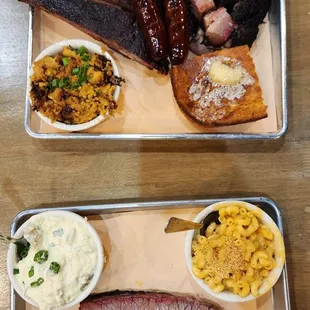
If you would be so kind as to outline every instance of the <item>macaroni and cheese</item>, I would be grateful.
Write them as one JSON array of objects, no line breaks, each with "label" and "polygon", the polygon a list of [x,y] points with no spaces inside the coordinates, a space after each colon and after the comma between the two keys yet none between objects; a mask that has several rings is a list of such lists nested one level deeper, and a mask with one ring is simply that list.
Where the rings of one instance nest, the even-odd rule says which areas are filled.
[{"label": "macaroni and cheese", "polygon": [[192,260],[192,271],[197,278],[202,279],[215,292],[220,292],[228,290],[242,297],[247,297],[250,293],[255,296],[259,296],[259,289],[264,279],[268,277],[269,273],[276,265],[274,249],[273,234],[268,227],[262,224],[257,216],[252,212],[243,207],[239,207],[234,205],[219,209],[219,218],[220,224],[212,223],[207,227],[205,236],[200,235],[193,241],[192,248],[193,255]]}]

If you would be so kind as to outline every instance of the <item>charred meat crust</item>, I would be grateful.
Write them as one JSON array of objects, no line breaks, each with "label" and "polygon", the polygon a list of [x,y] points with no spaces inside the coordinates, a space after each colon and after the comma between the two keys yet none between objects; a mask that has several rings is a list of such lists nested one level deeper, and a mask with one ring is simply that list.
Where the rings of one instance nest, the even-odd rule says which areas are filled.
[{"label": "charred meat crust", "polygon": [[259,26],[263,21],[266,15],[269,10],[271,4],[271,0],[262,0],[258,1],[254,0],[241,0],[234,5],[231,15],[234,21],[237,25],[232,35],[232,41],[231,46],[233,47],[242,45],[246,44],[251,47],[257,36],[259,30]]},{"label": "charred meat crust", "polygon": [[229,12],[230,10],[228,9],[232,8],[232,6],[236,4],[238,0],[214,0],[216,7],[221,7],[221,6],[225,7]]},{"label": "charred meat crust", "polygon": [[[185,309],[189,310],[193,309],[200,310],[221,310],[220,307],[206,300],[198,299],[194,297],[189,295],[173,294],[161,292],[153,291],[122,291],[117,290],[113,291],[91,295],[80,304],[80,309],[83,310],[90,309],[89,307],[91,304],[92,309],[105,309],[104,306],[103,301],[110,300],[111,302],[111,307],[108,309],[116,309],[115,301],[119,298],[124,298],[122,305],[129,309],[129,304],[126,305],[125,299],[133,303],[135,297],[139,299],[143,298],[144,299],[148,300],[152,307],[146,308],[152,310],[162,309],[160,307],[156,307],[157,303],[167,304],[167,307],[173,303],[175,304],[175,309]],[[147,307],[142,307],[143,310]],[[136,304],[132,305],[136,307]]]},{"label": "charred meat crust", "polygon": [[168,67],[169,63],[167,59],[157,62],[153,61],[148,55],[142,32],[133,13],[112,6],[86,0],[21,0],[21,1],[39,8],[64,20],[98,40],[106,44],[111,48],[129,58],[134,60],[151,69],[155,69],[164,74],[168,73]]},{"label": "charred meat crust", "polygon": [[[160,61],[154,61],[149,57],[143,34],[136,20],[135,14],[129,10],[107,4],[101,1],[77,0],[18,0],[24,2],[43,10],[65,21],[99,41],[103,42],[112,49],[137,62],[145,66],[150,69],[154,69],[166,75],[169,70],[169,62],[167,58]],[[194,37],[198,30],[198,23],[190,6],[189,0],[185,0],[188,8],[189,30],[190,36]],[[130,0],[120,0],[120,6],[124,2],[129,9],[131,5]],[[161,10],[163,15],[163,0],[156,0]]]},{"label": "charred meat crust", "polygon": [[272,0],[259,0],[261,1],[253,0],[241,0],[235,4],[233,8],[232,14],[231,14],[234,21],[238,24],[243,24],[251,20],[253,24],[257,25],[263,22],[264,19],[270,7],[271,1]]},{"label": "charred meat crust", "polygon": [[249,23],[248,24],[242,25],[237,25],[231,37],[232,41],[231,42],[231,47],[233,47],[240,46],[245,44],[251,47],[256,39],[259,29],[257,24],[257,26],[253,26],[253,24]]}]

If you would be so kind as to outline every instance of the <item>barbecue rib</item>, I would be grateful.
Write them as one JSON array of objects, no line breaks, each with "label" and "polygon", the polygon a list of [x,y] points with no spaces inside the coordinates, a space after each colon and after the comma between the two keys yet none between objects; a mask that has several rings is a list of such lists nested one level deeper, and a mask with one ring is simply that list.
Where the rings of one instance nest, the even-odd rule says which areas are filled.
[{"label": "barbecue rib", "polygon": [[51,14],[60,18],[93,37],[97,40],[103,42],[116,51],[121,53],[127,57],[134,60],[151,69],[155,69],[164,74],[168,73],[168,67],[169,63],[167,59],[157,62],[153,61],[148,55],[142,32],[137,24],[136,19],[133,13],[129,11],[109,5],[87,0],[19,0],[39,8]]},{"label": "barbecue rib", "polygon": [[103,309],[116,310],[124,310],[128,309],[133,310],[158,310],[162,309],[187,310],[216,310],[218,308],[205,301],[196,299],[194,297],[180,296],[165,293],[145,292],[134,292],[136,291],[126,292],[115,291],[102,294],[94,295],[89,297],[80,304],[80,310],[99,310]]}]

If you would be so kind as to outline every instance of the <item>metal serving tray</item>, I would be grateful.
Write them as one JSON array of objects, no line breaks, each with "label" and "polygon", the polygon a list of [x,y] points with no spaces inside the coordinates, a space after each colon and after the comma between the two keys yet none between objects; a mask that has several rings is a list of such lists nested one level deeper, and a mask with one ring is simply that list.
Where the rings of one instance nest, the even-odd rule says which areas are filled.
[{"label": "metal serving tray", "polygon": [[[179,200],[163,201],[143,202],[123,203],[80,206],[53,208],[53,210],[65,210],[75,212],[83,216],[104,214],[124,212],[129,212],[145,210],[150,210],[190,208],[202,206],[207,206],[222,200],[224,199],[200,199],[198,200]],[[272,290],[272,298],[273,310],[291,310],[290,303],[287,272],[286,265],[284,267],[282,274]],[[283,229],[280,209],[275,202],[267,198],[261,197],[252,197],[250,198],[230,198],[224,200],[236,200],[248,202],[256,205],[266,212],[274,220],[283,235]],[[20,212],[13,221],[11,227],[11,235],[14,235],[18,228],[27,220],[32,216],[41,212],[51,210],[50,208],[43,208],[41,209],[31,209]],[[24,300],[20,298],[18,294],[11,287],[11,310],[26,310],[26,305]]]},{"label": "metal serving tray", "polygon": [[[272,55],[273,74],[275,89],[275,97],[277,130],[273,132],[259,133],[168,133],[43,133],[39,131],[31,125],[31,107],[28,99],[26,96],[25,113],[25,128],[28,134],[34,138],[47,139],[89,139],[118,140],[139,140],[162,139],[169,139],[173,140],[182,139],[205,140],[224,139],[275,139],[280,137],[285,134],[288,124],[287,99],[286,90],[286,19],[285,0],[271,1],[271,7],[269,12],[270,32],[270,36]],[[35,42],[33,42],[34,20],[34,10],[30,6],[29,15],[29,30],[28,53],[28,73],[32,62],[33,46]]]}]

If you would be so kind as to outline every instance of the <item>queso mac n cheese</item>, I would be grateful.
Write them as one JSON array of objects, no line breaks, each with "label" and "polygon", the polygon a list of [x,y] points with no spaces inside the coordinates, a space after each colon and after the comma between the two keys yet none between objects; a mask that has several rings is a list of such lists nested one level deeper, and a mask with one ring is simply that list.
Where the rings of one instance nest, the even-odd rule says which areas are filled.
[{"label": "queso mac n cheese", "polygon": [[215,292],[221,292],[224,290],[228,290],[242,297],[246,297],[251,293],[255,296],[259,295],[259,289],[264,279],[268,276],[270,271],[276,266],[276,262],[274,258],[274,250],[273,233],[266,226],[259,222],[258,218],[253,212],[249,211],[245,208],[233,205],[219,209],[219,218],[220,224],[212,223],[207,227],[205,236],[200,235],[193,241],[192,248],[193,255],[192,262],[192,269],[195,276],[201,279]]}]

